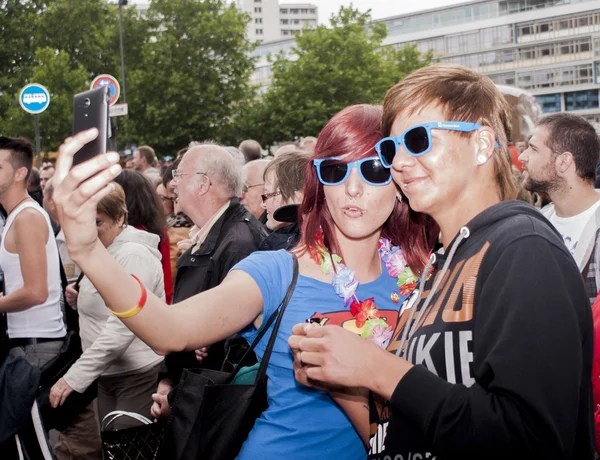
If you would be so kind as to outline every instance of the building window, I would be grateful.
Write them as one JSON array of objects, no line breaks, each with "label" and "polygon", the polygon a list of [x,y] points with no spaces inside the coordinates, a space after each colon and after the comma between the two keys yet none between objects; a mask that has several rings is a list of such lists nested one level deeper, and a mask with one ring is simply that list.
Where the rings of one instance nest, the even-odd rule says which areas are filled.
[{"label": "building window", "polygon": [[588,16],[585,16],[578,18],[577,22],[579,27],[587,26],[590,25],[590,19]]},{"label": "building window", "polygon": [[539,24],[538,28],[538,32],[541,33],[543,33],[548,32],[552,30],[552,23],[550,22],[547,22]]},{"label": "building window", "polygon": [[542,57],[546,57],[554,55],[554,49],[552,44],[548,45],[545,45],[539,48],[539,56]]},{"label": "building window", "polygon": [[254,0],[254,3],[262,3],[262,0]]},{"label": "building window", "polygon": [[515,85],[515,73],[513,72],[509,72],[507,73],[492,75],[488,75],[488,76],[495,84],[513,86]]},{"label": "building window", "polygon": [[294,24],[299,24],[300,22],[300,20],[296,19],[294,20]]},{"label": "building window", "polygon": [[255,18],[255,23],[258,24],[262,24],[263,20],[262,22],[262,18]]},{"label": "building window", "polygon": [[576,33],[581,33],[585,32],[573,30],[580,27],[584,27],[596,25],[600,23],[600,12],[595,11],[574,15],[562,16],[552,19],[542,21],[534,21],[518,24],[517,28],[519,37],[531,36],[531,35],[548,33],[552,36],[556,36],[556,32],[571,30]]},{"label": "building window", "polygon": [[293,8],[291,10],[290,8],[290,13],[293,14],[299,14],[299,9]]},{"label": "building window", "polygon": [[288,9],[284,8],[286,9],[280,9],[280,14],[288,14]]},{"label": "building window", "polygon": [[540,104],[543,113],[547,113],[560,112],[561,110],[561,94],[548,94],[546,95],[542,95],[536,96],[536,101]]},{"label": "building window", "polygon": [[288,19],[281,19],[281,24],[286,25],[290,22],[289,21]]},{"label": "building window", "polygon": [[291,33],[290,32],[289,30],[282,30],[281,33],[282,31],[282,35],[287,36]]},{"label": "building window", "polygon": [[310,9],[310,14],[315,14],[316,13],[316,9]]},{"label": "building window", "polygon": [[600,107],[599,102],[599,96],[597,88],[596,90],[592,90],[569,92],[565,93],[565,105],[567,111],[578,110],[592,109],[596,109]]},{"label": "building window", "polygon": [[254,10],[255,13],[261,13],[262,11],[262,7],[255,7]]},{"label": "building window", "polygon": [[256,33],[256,35],[263,35],[263,29],[255,29]]}]

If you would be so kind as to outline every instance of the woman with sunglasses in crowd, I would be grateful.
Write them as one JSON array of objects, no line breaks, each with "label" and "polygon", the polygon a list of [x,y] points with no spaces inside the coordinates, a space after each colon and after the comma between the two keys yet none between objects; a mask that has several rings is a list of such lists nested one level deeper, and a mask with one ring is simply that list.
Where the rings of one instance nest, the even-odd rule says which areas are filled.
[{"label": "woman with sunglasses in crowd", "polygon": [[337,328],[298,324],[289,343],[295,354],[297,380],[306,384],[366,387],[372,391],[370,459],[593,459],[591,376],[593,333],[590,308],[578,269],[560,237],[535,208],[513,199],[516,195],[507,148],[509,107],[490,79],[459,65],[437,64],[413,72],[388,92],[384,102],[383,135],[376,147],[383,165],[387,166],[414,210],[431,215],[440,227],[444,250],[432,255],[416,289],[400,311],[397,328],[386,352]]},{"label": "woman with sunglasses in crowd", "polygon": [[[282,322],[268,368],[268,408],[257,421],[239,455],[242,459],[364,458],[368,420],[361,415],[366,412],[366,393],[341,393],[334,395],[338,405],[325,392],[299,385],[294,381],[293,362],[287,343],[293,324],[310,319],[325,324],[338,324],[383,347],[391,338],[399,305],[411,289],[427,258],[423,217],[409,211],[391,177],[390,170],[383,167],[373,148],[380,136],[381,106],[351,106],[334,116],[321,133],[306,175],[305,193],[302,204],[301,239],[295,253],[298,258],[300,275]],[[120,170],[112,154],[100,156],[69,171],[74,153],[95,136],[88,132],[77,136],[62,146],[57,169],[55,198],[72,257],[110,306],[130,329],[159,353],[196,349],[224,339],[241,330],[249,342],[255,338],[264,318],[265,322],[278,307],[285,295],[293,275],[293,255],[285,250],[254,253],[235,267],[221,285],[169,308],[149,292],[143,309],[135,308],[146,291],[117,264],[97,241],[94,217],[97,201],[111,189],[110,183]],[[269,337],[268,332],[256,348],[257,354],[261,358]],[[348,418],[356,415],[363,422],[354,430]]]}]

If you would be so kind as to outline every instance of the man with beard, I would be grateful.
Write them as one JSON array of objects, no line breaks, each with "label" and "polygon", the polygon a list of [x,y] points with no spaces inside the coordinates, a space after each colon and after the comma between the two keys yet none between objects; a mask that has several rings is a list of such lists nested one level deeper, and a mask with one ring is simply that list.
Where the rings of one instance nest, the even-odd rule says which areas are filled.
[{"label": "man with beard", "polygon": [[582,117],[566,113],[556,113],[544,117],[537,126],[528,148],[518,157],[524,167],[524,176],[523,187],[529,191],[548,194],[552,203],[541,210],[544,216],[548,218],[561,235],[568,249],[575,259],[585,281],[587,294],[592,305],[597,296],[600,286],[600,272],[598,265],[600,245],[600,194],[594,187],[596,166],[599,160],[600,142],[597,134],[591,124]]}]

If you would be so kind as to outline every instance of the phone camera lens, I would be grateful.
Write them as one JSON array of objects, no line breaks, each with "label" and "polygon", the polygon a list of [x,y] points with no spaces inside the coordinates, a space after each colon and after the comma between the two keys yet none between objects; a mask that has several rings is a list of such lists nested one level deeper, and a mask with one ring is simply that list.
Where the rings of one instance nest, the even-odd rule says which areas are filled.
[{"label": "phone camera lens", "polygon": [[84,101],[84,107],[86,108],[90,106],[91,104],[91,102],[89,98],[86,98]]}]

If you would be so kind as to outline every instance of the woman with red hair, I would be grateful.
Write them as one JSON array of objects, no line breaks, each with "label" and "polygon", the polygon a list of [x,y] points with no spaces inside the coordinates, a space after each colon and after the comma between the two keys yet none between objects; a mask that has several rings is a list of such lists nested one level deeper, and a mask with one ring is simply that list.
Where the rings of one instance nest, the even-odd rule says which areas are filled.
[{"label": "woman with red hair", "polygon": [[[300,321],[338,324],[384,347],[390,341],[398,313],[398,307],[411,290],[424,265],[427,254],[423,217],[409,210],[390,174],[377,157],[374,146],[381,137],[382,108],[378,106],[358,105],[347,108],[333,117],[321,132],[307,171],[301,214],[301,240],[293,254],[284,250],[254,253],[234,267],[221,285],[168,308],[161,300],[149,293],[143,311],[132,309],[140,297],[140,286],[111,257],[97,241],[95,214],[97,198],[103,196],[120,169],[109,153],[69,170],[73,154],[94,136],[85,132],[62,146],[56,176],[55,199],[73,259],[93,283],[112,310],[131,330],[159,353],[197,349],[224,339],[239,331],[251,343],[263,324],[278,308],[293,278],[293,256],[297,256],[300,276],[282,321],[268,368],[268,408],[256,422],[238,457],[242,459],[319,458],[366,458],[367,422],[354,429],[349,418],[365,421],[366,394],[329,393],[297,384],[294,379],[293,358],[286,343],[293,325]],[[255,350],[259,358],[263,355],[269,336],[268,331]]]}]

